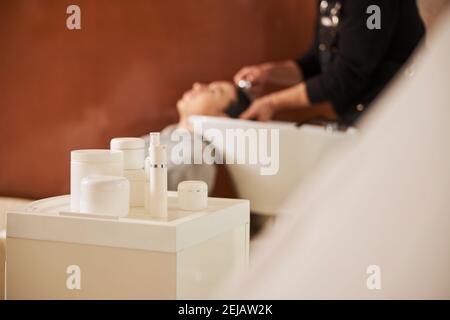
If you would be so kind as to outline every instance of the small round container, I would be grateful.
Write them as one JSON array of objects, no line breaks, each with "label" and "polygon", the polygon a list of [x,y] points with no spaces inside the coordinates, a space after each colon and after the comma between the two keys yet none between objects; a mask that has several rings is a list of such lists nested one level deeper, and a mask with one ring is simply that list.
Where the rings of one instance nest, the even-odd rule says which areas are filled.
[{"label": "small round container", "polygon": [[144,202],[145,182],[146,184],[145,178],[145,174],[144,169],[137,169],[135,170],[124,170],[124,177],[127,178],[130,184],[130,207],[144,207]]},{"label": "small round container", "polygon": [[81,180],[85,177],[93,175],[98,175],[123,176],[123,154],[121,151],[117,151],[104,149],[88,149],[86,150],[75,150],[71,152],[71,166],[70,183],[71,203],[70,210],[76,212],[79,210]]},{"label": "small round container", "polygon": [[197,211],[206,209],[207,207],[208,192],[206,183],[202,181],[184,181],[179,183],[177,188],[178,196],[178,205],[181,210],[193,211]]},{"label": "small round container", "polygon": [[130,137],[129,138],[125,137],[126,138],[115,138],[111,140],[110,145],[111,150],[121,150],[124,154],[124,169],[127,170],[144,169],[145,147],[145,140],[140,138],[136,138]]},{"label": "small round container", "polygon": [[129,182],[126,178],[117,176],[90,176],[82,179],[81,184],[80,211],[82,213],[87,213],[101,215],[123,217],[127,216],[129,211],[130,186]]}]

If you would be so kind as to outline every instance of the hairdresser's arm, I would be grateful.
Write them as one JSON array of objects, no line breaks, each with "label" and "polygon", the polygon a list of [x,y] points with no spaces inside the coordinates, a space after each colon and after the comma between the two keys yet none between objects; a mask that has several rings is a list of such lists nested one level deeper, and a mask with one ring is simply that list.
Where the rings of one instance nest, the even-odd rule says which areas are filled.
[{"label": "hairdresser's arm", "polygon": [[293,60],[285,60],[287,61],[275,62],[269,62],[257,65],[243,67],[234,77],[235,84],[238,85],[240,80],[250,81],[253,84],[249,90],[250,95],[254,97],[258,97],[262,95],[268,85],[280,86],[285,87],[294,85],[302,81],[303,77],[299,63]]},{"label": "hairdresser's arm", "polygon": [[[292,60],[284,62],[286,68],[291,70],[293,79],[297,74],[297,85],[291,87],[262,97],[255,100],[249,108],[245,112],[241,114],[240,118],[245,119],[256,119],[262,121],[267,121],[273,118],[274,114],[281,110],[292,109],[298,109],[307,107],[311,105],[308,95],[305,82],[308,79],[315,76],[320,73],[320,65],[318,57],[318,25],[316,22],[315,35],[312,44],[308,52],[298,59],[294,61]],[[239,72],[235,78],[235,81],[241,78]]]},{"label": "hairdresser's arm", "polygon": [[311,45],[309,50],[305,54],[299,58],[295,60],[295,62],[302,73],[303,77],[302,81],[306,80],[320,73],[321,69],[319,59],[319,54],[318,50],[319,44],[319,37],[318,39],[319,31],[319,24],[316,17],[314,33],[314,37]]},{"label": "hairdresser's arm", "polygon": [[272,62],[267,62],[262,64],[244,67],[235,74],[234,79],[235,84],[238,84],[240,80],[247,80],[256,85],[268,82],[280,84],[286,84],[291,85],[299,82],[302,78],[302,76],[298,66],[298,62],[291,60],[284,60],[286,61]]},{"label": "hairdresser's arm", "polygon": [[281,110],[296,109],[306,108],[310,106],[310,101],[307,92],[305,83],[303,81],[302,83],[284,90],[276,92],[255,100],[252,104],[240,117],[242,119],[256,119],[260,121],[267,121],[273,118],[274,114]]},{"label": "hairdresser's arm", "polygon": [[254,96],[258,96],[263,90],[263,86],[266,84],[271,84],[283,86],[292,86],[320,73],[320,65],[318,57],[318,47],[319,43],[318,36],[318,23],[316,21],[313,41],[309,50],[301,57],[295,60],[288,60],[277,62],[269,62],[257,65],[243,67],[242,69],[238,71],[234,77],[235,84],[238,85],[240,80],[247,80],[253,83],[250,89],[250,93]]}]

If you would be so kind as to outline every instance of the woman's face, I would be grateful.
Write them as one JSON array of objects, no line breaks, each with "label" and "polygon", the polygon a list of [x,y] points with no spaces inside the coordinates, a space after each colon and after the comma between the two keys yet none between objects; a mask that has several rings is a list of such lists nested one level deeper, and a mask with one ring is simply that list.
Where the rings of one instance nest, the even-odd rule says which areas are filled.
[{"label": "woman's face", "polygon": [[183,97],[177,102],[177,108],[181,118],[193,115],[224,116],[225,116],[224,111],[231,102],[236,99],[236,94],[234,85],[229,82],[223,81],[217,81],[209,84],[195,83],[192,88],[192,89],[184,93]]}]

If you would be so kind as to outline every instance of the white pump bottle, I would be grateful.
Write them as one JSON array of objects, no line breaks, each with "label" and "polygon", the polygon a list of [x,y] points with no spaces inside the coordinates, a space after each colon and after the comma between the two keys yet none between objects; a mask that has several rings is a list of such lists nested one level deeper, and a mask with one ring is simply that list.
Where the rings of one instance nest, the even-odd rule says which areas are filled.
[{"label": "white pump bottle", "polygon": [[148,164],[149,183],[148,190],[148,212],[150,216],[155,217],[163,218],[167,217],[167,157],[166,146],[160,144],[160,133],[150,133],[149,159]]}]

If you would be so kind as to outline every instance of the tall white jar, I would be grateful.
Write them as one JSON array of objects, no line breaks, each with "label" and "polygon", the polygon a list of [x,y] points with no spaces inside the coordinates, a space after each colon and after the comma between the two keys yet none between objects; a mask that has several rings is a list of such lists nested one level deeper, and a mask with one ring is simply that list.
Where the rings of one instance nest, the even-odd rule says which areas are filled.
[{"label": "tall white jar", "polygon": [[145,148],[145,140],[141,138],[127,137],[122,138],[115,138],[111,140],[110,145],[110,150],[121,150],[124,154],[124,170],[135,170],[144,168]]},{"label": "tall white jar", "polygon": [[130,186],[130,204],[129,202],[130,207],[144,207],[144,202],[145,182],[146,184],[144,169],[138,169],[136,170],[124,170],[124,177],[128,179]]},{"label": "tall white jar", "polygon": [[74,212],[78,212],[80,208],[80,202],[81,180],[85,177],[97,175],[112,176],[123,176],[124,165],[123,160],[123,155],[122,151],[102,149],[86,149],[84,150],[75,150],[71,152],[71,185],[70,190],[71,196],[70,209]]}]

